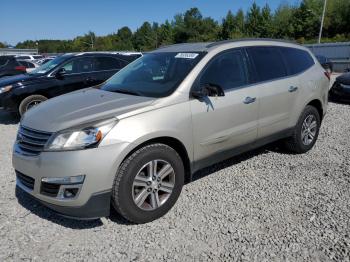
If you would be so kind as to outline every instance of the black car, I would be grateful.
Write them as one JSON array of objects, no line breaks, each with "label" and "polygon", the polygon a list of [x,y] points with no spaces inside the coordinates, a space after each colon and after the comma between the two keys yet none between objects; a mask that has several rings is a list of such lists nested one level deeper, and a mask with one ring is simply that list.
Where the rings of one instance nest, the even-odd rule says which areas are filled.
[{"label": "black car", "polygon": [[26,67],[22,65],[18,62],[14,56],[0,56],[0,78],[7,76],[11,76],[25,73],[26,71]]},{"label": "black car", "polygon": [[349,73],[345,73],[337,77],[335,82],[334,83],[334,84],[330,91],[330,97],[335,100],[345,100],[350,101],[350,71]]},{"label": "black car", "polygon": [[142,55],[138,53],[111,53],[89,52],[87,53],[78,53],[62,55],[26,74],[0,79],[0,106],[10,111],[19,112],[21,116],[29,109],[37,104],[50,98],[76,90],[93,86],[100,84],[109,78],[122,68]]},{"label": "black car", "polygon": [[332,73],[333,71],[333,62],[328,58],[324,56],[320,55],[316,55],[316,57],[319,62],[322,66],[328,73]]}]

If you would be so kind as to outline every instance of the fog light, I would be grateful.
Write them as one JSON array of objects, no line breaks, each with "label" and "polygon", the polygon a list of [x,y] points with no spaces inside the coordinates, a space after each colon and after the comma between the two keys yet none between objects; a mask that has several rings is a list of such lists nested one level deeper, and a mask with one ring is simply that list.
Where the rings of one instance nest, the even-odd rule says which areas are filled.
[{"label": "fog light", "polygon": [[[79,176],[61,177],[45,177],[41,179],[42,183],[41,192],[41,194],[53,197],[57,199],[64,200],[72,200],[78,197],[79,194],[83,185],[84,179],[85,179],[85,175],[77,175]],[[46,185],[44,186],[45,190],[43,189],[43,185]]]},{"label": "fog light", "polygon": [[79,176],[61,177],[46,177],[42,178],[42,182],[46,182],[47,183],[64,185],[79,184],[83,183],[85,178],[85,175],[77,175]]},{"label": "fog light", "polygon": [[79,190],[79,188],[66,188],[64,191],[64,198],[74,198],[77,194]]}]

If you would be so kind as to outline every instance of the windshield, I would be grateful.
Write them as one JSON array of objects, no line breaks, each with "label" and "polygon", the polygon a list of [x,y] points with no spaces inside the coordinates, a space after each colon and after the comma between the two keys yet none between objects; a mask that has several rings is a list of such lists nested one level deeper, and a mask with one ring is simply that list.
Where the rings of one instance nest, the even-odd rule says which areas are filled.
[{"label": "windshield", "polygon": [[54,68],[58,65],[67,60],[67,56],[60,56],[44,64],[30,72],[29,74],[45,74],[49,72],[50,70]]},{"label": "windshield", "polygon": [[204,55],[205,54],[200,52],[192,53],[162,52],[146,54],[128,65],[117,73],[104,84],[100,89],[107,91],[124,93],[134,95],[153,97],[164,97],[173,93],[178,86],[198,62],[199,62]]}]

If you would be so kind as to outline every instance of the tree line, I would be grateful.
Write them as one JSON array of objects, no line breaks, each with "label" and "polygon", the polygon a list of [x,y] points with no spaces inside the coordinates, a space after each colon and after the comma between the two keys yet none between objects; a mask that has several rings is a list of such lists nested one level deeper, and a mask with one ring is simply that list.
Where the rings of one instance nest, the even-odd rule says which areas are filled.
[{"label": "tree line", "polygon": [[[324,0],[304,0],[298,5],[281,4],[273,13],[268,4],[261,7],[254,2],[246,13],[241,9],[234,13],[229,11],[220,23],[209,17],[204,17],[198,8],[192,8],[183,13],[175,15],[173,19],[160,24],[145,22],[133,33],[127,26],[118,29],[116,33],[103,36],[96,36],[94,32],[89,32],[83,36],[79,36],[71,40],[42,40],[36,41],[28,40],[17,44],[15,48],[39,48],[40,53],[57,53],[99,50],[128,50],[145,51],[154,49],[161,46],[177,43],[211,41],[250,37],[273,38],[294,40],[300,43],[311,43],[316,41],[319,31],[323,4]],[[323,41],[350,41],[350,0],[330,0],[327,4],[323,33]]]}]

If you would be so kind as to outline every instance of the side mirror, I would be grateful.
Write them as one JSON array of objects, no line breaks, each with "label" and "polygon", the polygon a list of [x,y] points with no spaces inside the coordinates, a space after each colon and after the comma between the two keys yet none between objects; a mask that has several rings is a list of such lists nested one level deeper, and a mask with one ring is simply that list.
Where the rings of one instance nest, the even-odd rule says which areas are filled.
[{"label": "side mirror", "polygon": [[225,94],[221,86],[220,86],[216,84],[208,83],[199,88],[199,90],[192,91],[191,94],[194,98],[198,98],[199,99],[207,96],[212,97],[225,96]]},{"label": "side mirror", "polygon": [[62,77],[66,74],[66,70],[63,68],[61,68],[56,72],[55,77],[59,79],[64,78]]}]

